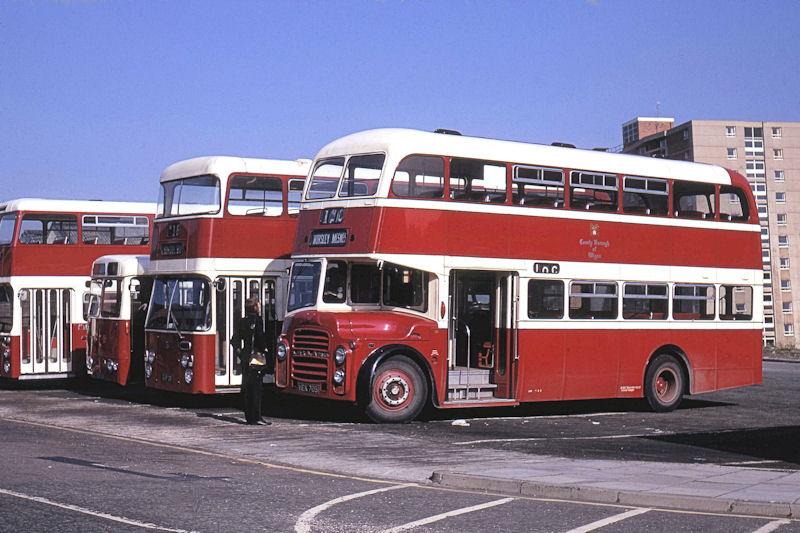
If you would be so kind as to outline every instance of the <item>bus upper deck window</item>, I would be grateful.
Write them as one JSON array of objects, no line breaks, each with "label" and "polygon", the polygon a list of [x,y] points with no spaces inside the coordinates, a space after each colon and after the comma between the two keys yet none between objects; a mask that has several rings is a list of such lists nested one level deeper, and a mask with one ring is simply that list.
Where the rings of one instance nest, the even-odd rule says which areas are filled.
[{"label": "bus upper deck window", "polygon": [[254,176],[246,176],[241,175],[233,177],[230,181],[228,203],[228,212],[233,215],[280,216],[283,212],[283,188],[281,179],[276,177]]},{"label": "bus upper deck window", "polygon": [[564,206],[564,175],[563,170],[557,169],[521,166],[515,166],[513,181],[513,204],[536,207],[555,207],[559,208]]},{"label": "bus upper deck window", "polygon": [[457,201],[492,203],[506,203],[506,166],[488,161],[470,159],[452,158],[450,168],[450,198]]},{"label": "bus upper deck window", "polygon": [[683,182],[674,182],[673,207],[676,216],[684,218],[709,219],[713,219],[715,212],[715,197],[714,186],[710,184]]},{"label": "bus upper deck window", "polygon": [[75,216],[61,215],[24,215],[21,224],[19,235],[19,241],[23,244],[76,244],[78,235],[77,220]]},{"label": "bus upper deck window", "polygon": [[664,179],[648,178],[636,176],[625,176],[623,188],[624,192],[623,197],[623,212],[630,214],[637,214],[661,216],[668,216],[668,181]]},{"label": "bus upper deck window", "polygon": [[441,157],[413,155],[405,158],[398,166],[394,174],[392,185],[392,192],[396,197],[415,198],[442,198],[444,194],[444,161]]},{"label": "bus upper deck window", "polygon": [[722,186],[720,189],[720,216],[723,221],[744,222],[749,221],[749,207],[747,199],[744,192],[737,187],[729,186]]},{"label": "bus upper deck window", "polygon": [[616,212],[618,208],[618,179],[616,175],[575,171],[571,173],[570,202],[570,207],[574,209],[582,209],[596,211]]},{"label": "bus upper deck window", "polygon": [[345,175],[340,186],[339,193],[340,197],[372,196],[376,194],[385,158],[385,154],[370,154],[372,155],[351,156],[348,161]]},{"label": "bus upper deck window", "polygon": [[344,167],[344,157],[338,157],[325,160],[319,161],[316,166],[311,177],[311,182],[305,197],[310,200],[331,198],[335,196],[338,183]]}]

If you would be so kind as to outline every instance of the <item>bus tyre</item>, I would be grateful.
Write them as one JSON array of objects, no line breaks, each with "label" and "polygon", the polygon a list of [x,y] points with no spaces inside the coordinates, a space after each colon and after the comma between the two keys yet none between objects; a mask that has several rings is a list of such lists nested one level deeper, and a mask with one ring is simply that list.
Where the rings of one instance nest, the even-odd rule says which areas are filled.
[{"label": "bus tyre", "polygon": [[424,374],[417,364],[406,357],[398,356],[389,359],[381,363],[376,370],[370,385],[369,396],[366,400],[365,413],[368,418],[375,422],[384,423],[406,423],[416,418],[422,410],[428,396],[428,387]]},{"label": "bus tyre", "polygon": [[667,354],[662,354],[655,357],[647,368],[645,379],[645,396],[651,408],[656,412],[668,412],[676,409],[681,402],[684,394],[686,381],[683,369],[674,356]]}]

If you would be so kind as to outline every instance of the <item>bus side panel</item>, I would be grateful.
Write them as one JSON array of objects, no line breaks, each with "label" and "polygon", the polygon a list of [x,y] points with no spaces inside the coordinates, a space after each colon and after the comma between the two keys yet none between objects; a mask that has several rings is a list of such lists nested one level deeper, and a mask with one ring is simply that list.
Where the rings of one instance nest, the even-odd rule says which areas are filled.
[{"label": "bus side panel", "polygon": [[471,212],[465,207],[464,212],[449,212],[446,225],[447,231],[446,235],[447,241],[444,248],[446,254],[453,256],[500,257],[508,257],[510,250],[510,230],[512,221],[511,217]]},{"label": "bus side panel", "polygon": [[621,334],[620,330],[569,330],[567,334],[565,346],[565,383],[563,400],[598,398],[610,398],[616,396],[617,388]]},{"label": "bus side panel", "polygon": [[[218,236],[211,241],[210,256],[232,258],[243,257],[288,258],[291,253],[296,227],[296,218],[280,217],[267,217],[270,221],[269,225],[264,223],[264,217],[255,218],[246,216],[232,216],[228,218],[214,220],[214,233]],[[258,253],[254,255],[252,247],[242,246],[242,238],[245,234],[249,242],[258,243]]]},{"label": "bus side panel", "polygon": [[73,323],[71,327],[71,334],[72,348],[69,356],[71,361],[71,372],[76,375],[80,376],[86,373],[86,359],[87,339],[88,331],[85,323],[81,323],[77,324]]},{"label": "bus side panel", "polygon": [[562,400],[564,392],[565,342],[567,331],[562,329],[544,330],[519,330],[519,343],[518,388],[515,398],[522,402],[535,401]]},{"label": "bus side panel", "polygon": [[131,363],[130,342],[131,344],[130,333],[130,324],[128,320],[119,320],[114,322],[114,327],[116,335],[116,342],[114,355],[119,365],[118,370],[112,378],[116,383],[123,386],[127,384]]},{"label": "bus side panel", "polygon": [[643,397],[644,376],[649,359],[659,347],[669,344],[676,344],[677,339],[674,330],[656,329],[646,329],[647,325],[643,325],[642,329],[626,330],[625,329],[620,358],[619,377],[617,393],[617,397]]},{"label": "bus side panel", "polygon": [[[446,243],[449,233],[444,230],[445,218],[441,211],[421,209],[417,210],[403,209],[391,209],[381,208],[381,221],[377,228],[378,234],[376,240],[376,250],[395,250],[402,249],[403,243],[408,244],[409,236],[415,236],[419,237],[414,244],[415,249],[424,249],[426,253],[436,253],[435,250],[444,251],[447,247]],[[395,228],[402,228],[406,235],[405,239],[398,239]],[[410,250],[402,253],[415,253]]]},{"label": "bus side panel", "polygon": [[[674,344],[682,349],[689,363],[691,375],[690,381],[692,394],[715,390],[717,386],[717,344],[718,334],[713,323],[709,322],[709,329],[701,330],[673,330]],[[726,331],[722,334],[730,333]]]},{"label": "bus side panel", "polygon": [[722,389],[749,385],[761,383],[761,346],[762,342],[760,330],[719,330],[717,360],[718,367],[717,388]]}]

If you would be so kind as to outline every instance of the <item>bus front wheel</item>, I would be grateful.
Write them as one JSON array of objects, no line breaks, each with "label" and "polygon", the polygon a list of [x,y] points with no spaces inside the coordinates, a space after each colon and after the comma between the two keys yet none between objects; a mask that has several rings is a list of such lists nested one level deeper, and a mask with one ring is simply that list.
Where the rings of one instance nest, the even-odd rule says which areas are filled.
[{"label": "bus front wheel", "polygon": [[682,366],[671,354],[661,354],[654,359],[648,367],[645,376],[645,396],[651,408],[656,412],[668,412],[676,409],[681,402],[684,394],[686,381]]},{"label": "bus front wheel", "polygon": [[384,423],[402,423],[409,422],[418,416],[425,404],[428,394],[428,389],[424,374],[417,364],[403,356],[397,356],[386,360],[379,365],[370,383],[370,388],[364,411],[367,417],[375,422]]}]

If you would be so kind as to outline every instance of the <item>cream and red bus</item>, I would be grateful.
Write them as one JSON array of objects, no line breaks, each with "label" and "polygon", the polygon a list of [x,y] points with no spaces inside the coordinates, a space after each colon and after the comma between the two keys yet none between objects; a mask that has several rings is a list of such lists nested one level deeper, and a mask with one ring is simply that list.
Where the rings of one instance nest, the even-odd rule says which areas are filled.
[{"label": "cream and red bus", "polygon": [[239,390],[243,370],[230,342],[238,324],[245,315],[244,300],[257,296],[261,301],[265,332],[270,339],[276,339],[281,327],[290,258],[303,186],[310,160],[291,161],[213,156],[180,161],[166,168],[161,175],[161,190],[148,272],[154,277],[145,329],[146,347],[144,365],[146,386],[175,392],[205,394]]},{"label": "cream and red bus", "polygon": [[515,405],[524,402],[610,398],[646,398],[655,411],[673,410],[684,395],[761,383],[762,278],[759,223],[749,185],[741,175],[717,166],[550,146],[399,129],[381,129],[352,134],[330,143],[317,154],[304,194],[294,250],[286,317],[277,350],[276,386],[287,393],[359,403],[374,421],[409,421],[429,402],[438,408]]},{"label": "cream and red bus", "polygon": [[88,322],[88,341],[86,363],[87,373],[93,378],[125,385],[144,382],[144,322],[153,281],[147,274],[149,255],[107,255],[96,259],[92,266],[91,293]]},{"label": "cream and red bus", "polygon": [[22,380],[49,378],[62,378],[85,374],[86,318],[90,292],[88,285],[93,260],[107,254],[146,253],[149,249],[150,226],[155,210],[155,204],[124,202],[31,199],[17,199],[0,204],[0,360],[0,377]]}]

